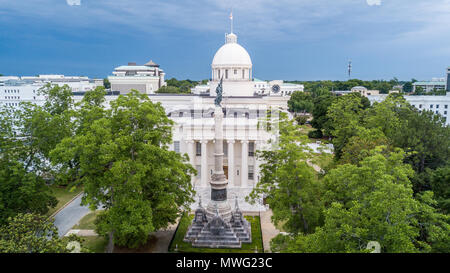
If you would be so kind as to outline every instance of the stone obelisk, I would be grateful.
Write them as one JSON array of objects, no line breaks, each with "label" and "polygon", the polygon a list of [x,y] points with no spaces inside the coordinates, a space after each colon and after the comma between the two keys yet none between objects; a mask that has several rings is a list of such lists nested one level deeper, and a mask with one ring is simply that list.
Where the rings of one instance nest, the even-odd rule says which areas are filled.
[{"label": "stone obelisk", "polygon": [[223,116],[224,116],[221,104],[222,98],[222,80],[221,80],[216,90],[217,96],[215,100],[215,109],[214,113],[215,125],[215,134],[214,157],[214,161],[215,165],[210,184],[211,186],[211,199],[206,209],[208,221],[212,219],[216,214],[216,209],[225,222],[229,222],[231,218],[231,208],[227,198],[227,188],[228,182],[223,169],[223,159],[224,155],[223,150]]}]

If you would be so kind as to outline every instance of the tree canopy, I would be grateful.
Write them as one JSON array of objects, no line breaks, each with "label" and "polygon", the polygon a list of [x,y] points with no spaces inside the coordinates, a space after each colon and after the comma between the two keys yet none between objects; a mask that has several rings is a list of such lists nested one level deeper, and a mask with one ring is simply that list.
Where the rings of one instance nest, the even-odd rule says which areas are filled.
[{"label": "tree canopy", "polygon": [[192,199],[193,190],[190,182],[191,176],[195,171],[188,163],[188,158],[168,149],[168,145],[172,139],[172,122],[166,115],[161,105],[151,102],[146,95],[133,91],[125,96],[121,96],[116,100],[111,102],[111,109],[103,110],[86,100],[81,106],[81,127],[75,136],[63,139],[51,153],[53,161],[67,169],[71,168],[66,162],[75,161],[79,162],[74,172],[85,188],[83,202],[89,204],[93,209],[103,205],[106,209],[97,220],[97,231],[104,235],[109,234],[117,245],[136,247],[147,241],[149,232],[163,228],[174,221],[188,206]]}]

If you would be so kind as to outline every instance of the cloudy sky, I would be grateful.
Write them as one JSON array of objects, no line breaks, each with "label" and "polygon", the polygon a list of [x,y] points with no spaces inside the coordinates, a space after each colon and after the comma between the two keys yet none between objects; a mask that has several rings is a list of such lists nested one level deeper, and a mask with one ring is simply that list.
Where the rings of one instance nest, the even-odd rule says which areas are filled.
[{"label": "cloudy sky", "polygon": [[235,32],[239,37],[239,42],[250,52],[254,67],[254,76],[262,79],[309,80],[332,79],[346,79],[346,68],[349,58],[353,64],[353,77],[364,79],[390,79],[394,77],[406,80],[413,78],[425,80],[434,77],[444,77],[446,67],[450,66],[450,0],[175,0],[0,0],[0,73],[6,75],[29,75],[51,73],[105,77],[110,74],[114,67],[129,62],[144,63],[151,59],[160,64],[169,77],[199,79],[210,77],[210,64],[215,52],[224,43],[224,33],[229,31],[229,12],[233,9]]}]

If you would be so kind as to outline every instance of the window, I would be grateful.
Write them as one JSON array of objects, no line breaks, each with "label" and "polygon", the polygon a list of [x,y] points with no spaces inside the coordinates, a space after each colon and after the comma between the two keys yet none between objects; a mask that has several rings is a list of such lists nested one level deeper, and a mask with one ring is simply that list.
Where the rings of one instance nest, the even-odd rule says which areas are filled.
[{"label": "window", "polygon": [[201,178],[201,166],[200,165],[196,165],[197,177],[197,178]]},{"label": "window", "polygon": [[237,170],[237,174],[239,177],[239,170]]},{"label": "window", "polygon": [[256,143],[252,142],[249,142],[248,152],[248,156],[253,157],[255,152],[254,149],[255,151],[255,146],[254,144]]},{"label": "window", "polygon": [[183,117],[183,112],[180,112],[179,115],[179,117]]},{"label": "window", "polygon": [[191,118],[194,118],[194,110],[190,110]]},{"label": "window", "polygon": [[433,105],[430,105],[430,108],[433,108]]},{"label": "window", "polygon": [[196,154],[197,156],[201,156],[202,152],[201,154],[202,149],[201,144],[200,142],[196,142]]},{"label": "window", "polygon": [[444,115],[447,115],[447,111],[444,111]]},{"label": "window", "polygon": [[253,180],[254,178],[254,167],[253,165],[249,165],[248,168],[248,178],[249,180]]},{"label": "window", "polygon": [[245,114],[245,118],[249,119],[247,118],[249,118],[249,113],[247,111]]},{"label": "window", "polygon": [[237,118],[237,112],[234,112],[234,118]]},{"label": "window", "polygon": [[439,105],[436,105],[437,110],[439,107]]},{"label": "window", "polygon": [[422,104],[420,104],[419,107],[420,110],[422,108]]},{"label": "window", "polygon": [[176,153],[180,153],[180,141],[174,141],[174,150]]},{"label": "window", "polygon": [[448,105],[445,105],[444,108],[447,109],[448,109]]},{"label": "window", "polygon": [[438,114],[439,113],[436,109],[436,114]]},{"label": "window", "polygon": [[234,69],[234,74],[237,75],[237,69]]},{"label": "window", "polygon": [[228,79],[228,69],[226,69],[225,72],[225,78]]}]

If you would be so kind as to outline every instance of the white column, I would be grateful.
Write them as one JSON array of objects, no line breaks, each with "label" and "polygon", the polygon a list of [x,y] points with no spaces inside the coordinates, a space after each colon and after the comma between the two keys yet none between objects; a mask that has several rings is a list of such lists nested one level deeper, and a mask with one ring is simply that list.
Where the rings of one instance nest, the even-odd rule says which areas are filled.
[{"label": "white column", "polygon": [[206,140],[202,140],[201,143],[201,186],[207,186],[209,174],[208,171],[207,152],[207,145],[208,141]]},{"label": "white column", "polygon": [[242,157],[241,163],[242,161],[241,172],[241,187],[247,187],[248,185],[248,142],[247,140],[243,140],[241,141],[242,145],[242,154],[241,159]]},{"label": "white column", "polygon": [[229,140],[227,141],[228,145],[228,182],[230,186],[236,186],[236,182],[234,178],[235,176],[235,170],[234,151],[234,145],[235,141],[233,140]]}]

